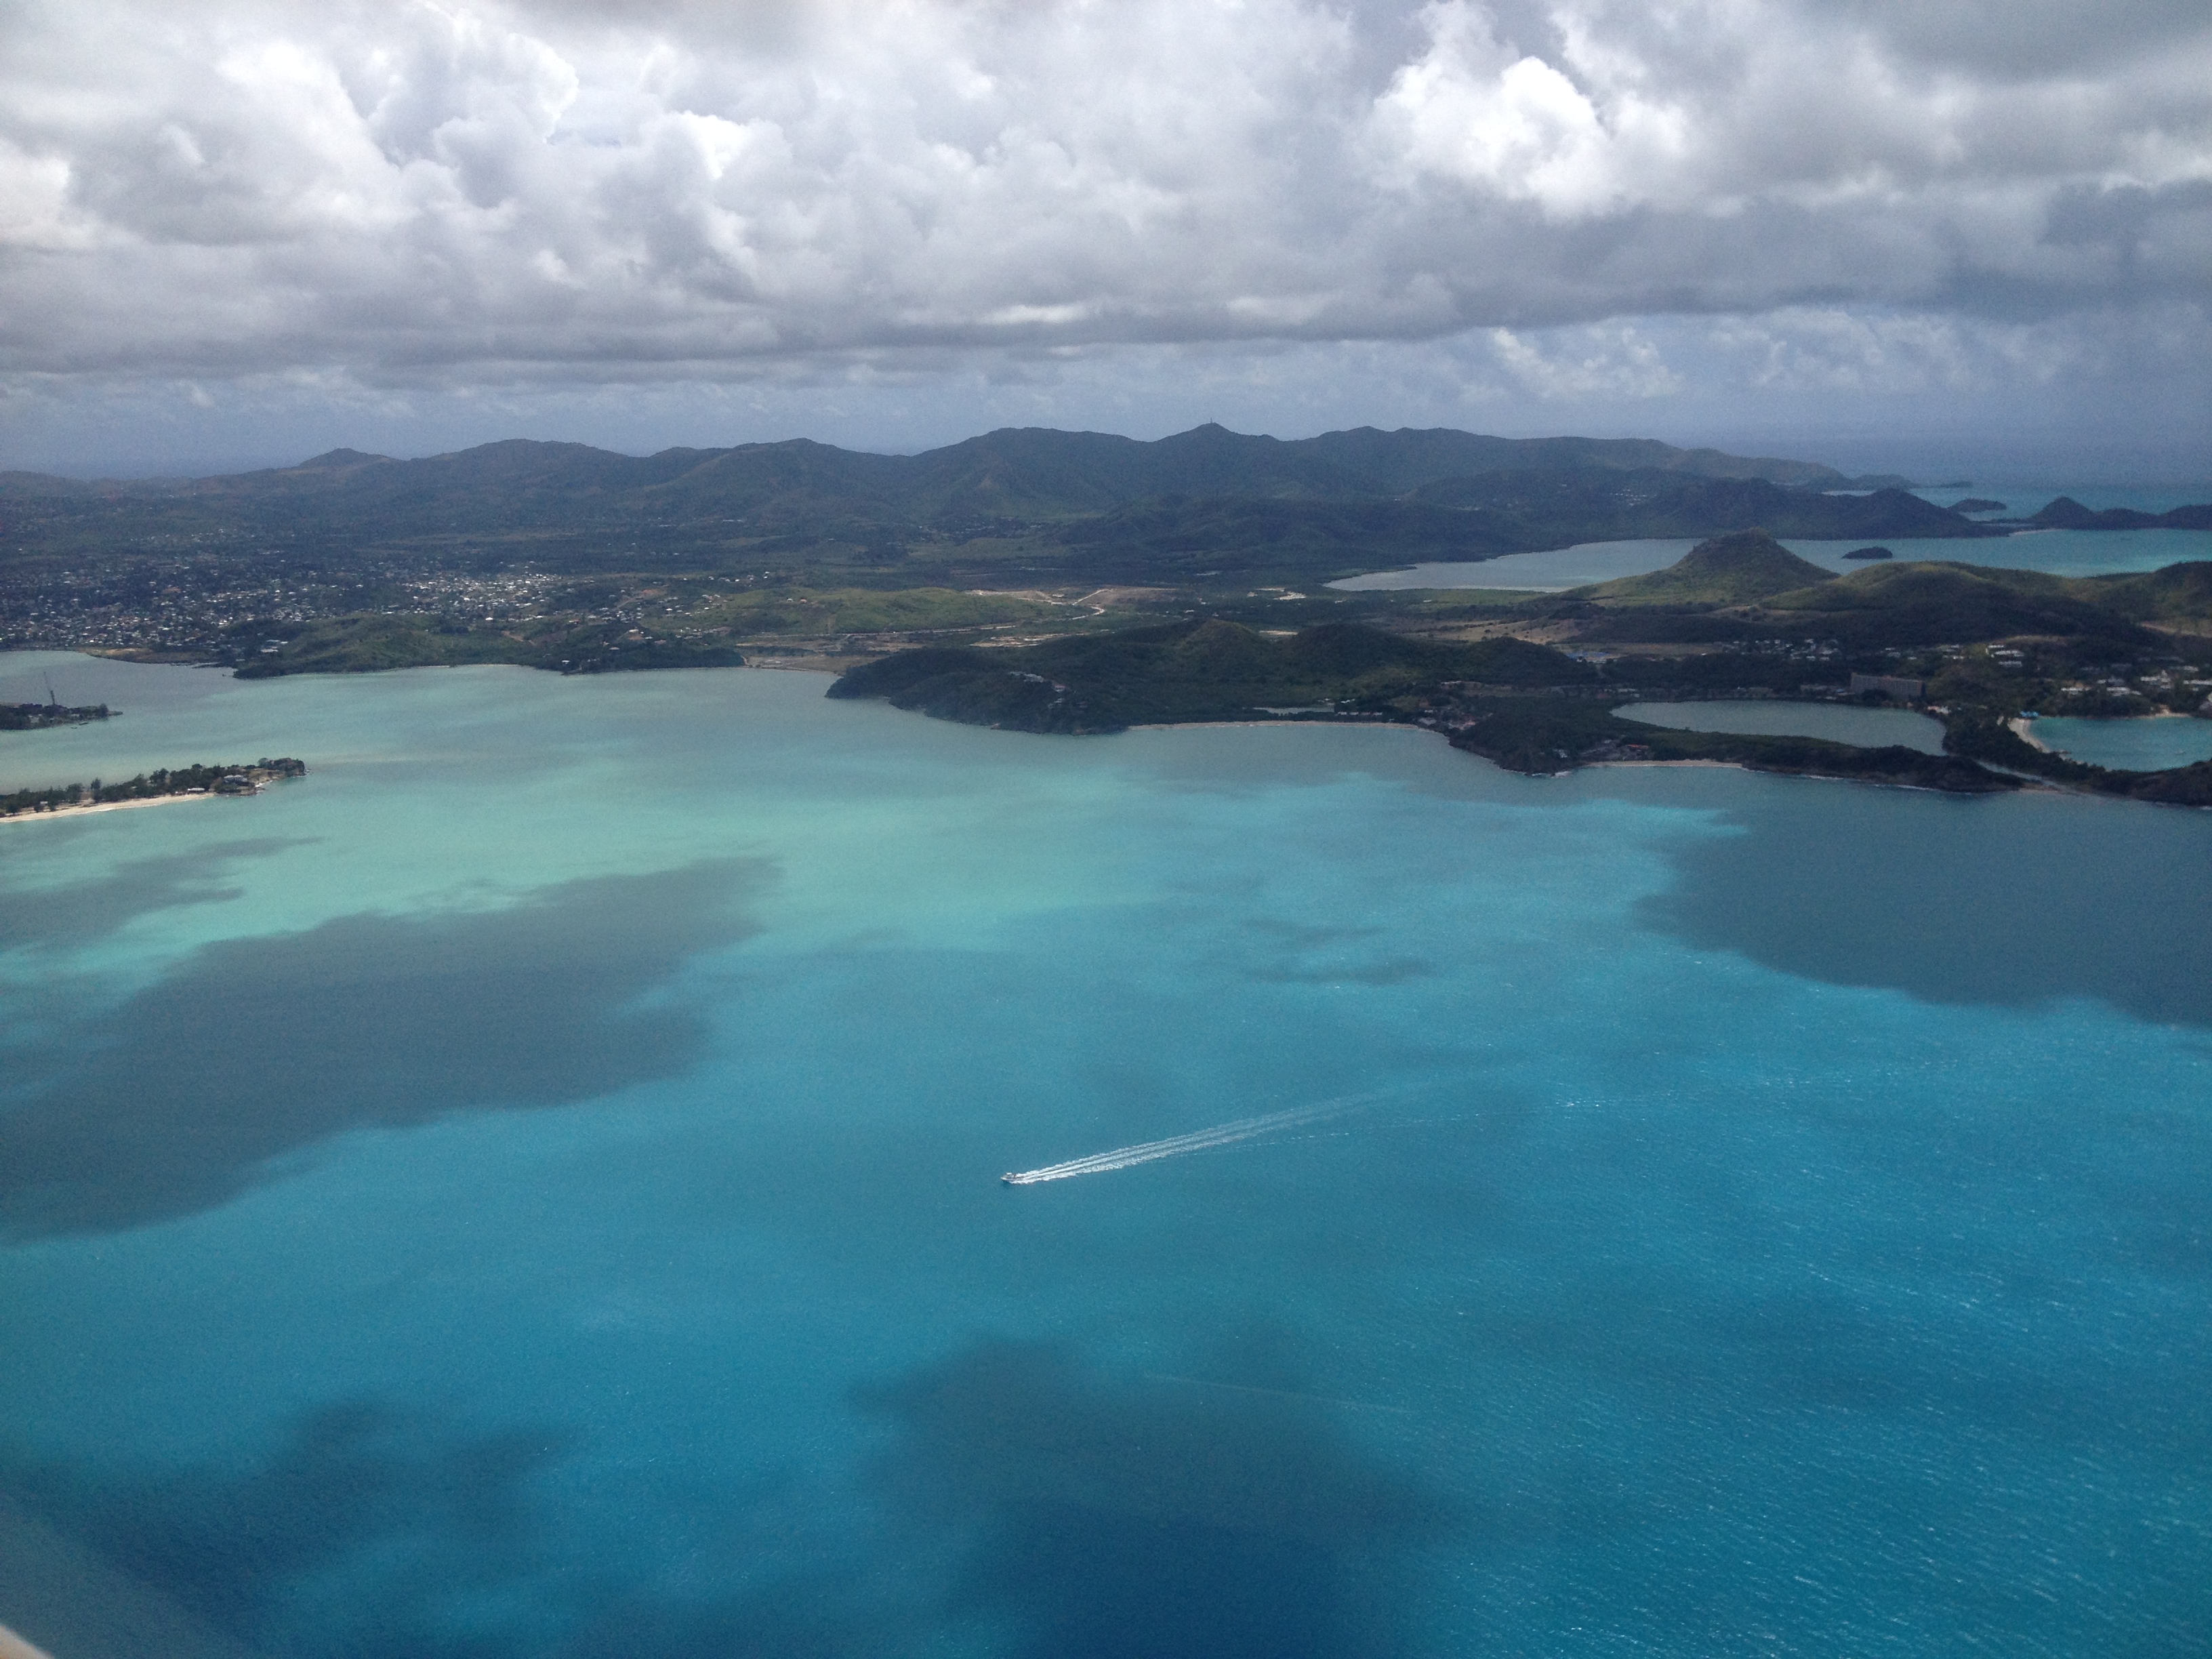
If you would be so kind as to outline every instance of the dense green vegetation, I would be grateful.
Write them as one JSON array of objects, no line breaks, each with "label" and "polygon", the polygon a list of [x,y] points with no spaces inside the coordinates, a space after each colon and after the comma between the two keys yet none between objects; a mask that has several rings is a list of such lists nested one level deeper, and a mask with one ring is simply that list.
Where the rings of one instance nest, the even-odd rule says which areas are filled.
[{"label": "dense green vegetation", "polygon": [[[1403,498],[1322,501],[1241,495],[1146,499],[1066,526],[1054,535],[1069,568],[1101,579],[1171,580],[1273,575],[1323,580],[1391,564],[1479,560],[1587,541],[1708,533],[1766,526],[1782,533],[1826,538],[1879,535],[1966,538],[2000,534],[1899,490],[1840,495],[1784,487],[1764,479],[1687,478],[1671,471],[1588,471],[1575,472],[1501,472],[1438,480]],[[1804,563],[1792,586],[1826,573]]]},{"label": "dense green vegetation", "polygon": [[[957,643],[1016,627],[1042,632],[1213,612],[1265,625],[1389,616],[1401,601],[1318,591],[1335,576],[1421,561],[1478,559],[1592,540],[1766,530],[1820,537],[1977,537],[2004,533],[1875,478],[1851,479],[1815,463],[1678,449],[1647,441],[1507,440],[1452,431],[1349,431],[1289,443],[1207,426],[1151,444],[1101,434],[1006,429],[915,456],[866,455],[804,441],[628,457],[577,445],[513,441],[413,461],[337,450],[297,466],[202,480],[91,484],[15,473],[0,479],[0,644],[57,645],[243,666],[250,674],[362,671],[438,663],[519,663],[575,672],[736,661],[749,642],[843,659],[889,641]],[[1714,603],[1762,600],[1776,591],[1764,581],[1599,596],[1601,608],[1634,598],[1647,639],[1696,643],[1757,636]],[[2197,596],[2115,596],[2108,610],[2160,621]],[[2014,623],[2045,595],[2008,598]],[[1082,604],[1102,586],[1135,595]],[[1255,605],[1297,605],[1264,618]]]},{"label": "dense green vegetation", "polygon": [[1477,561],[1527,550],[1554,540],[1504,516],[1406,500],[1329,502],[1233,496],[1148,500],[1067,526],[1055,534],[1071,569],[1096,580],[1201,581],[1214,578],[1285,576],[1323,580],[1381,566],[1432,561]]},{"label": "dense green vegetation", "polygon": [[240,678],[270,678],[297,672],[359,672],[430,665],[531,662],[535,654],[529,647],[493,629],[436,625],[416,619],[371,617],[338,617],[286,629],[288,637],[272,651],[256,645],[236,669]]},{"label": "dense green vegetation", "polygon": [[0,731],[21,731],[56,726],[79,724],[110,718],[112,712],[105,703],[92,706],[66,707],[55,703],[0,704]]},{"label": "dense green vegetation", "polygon": [[1824,539],[1899,537],[1968,538],[2006,534],[1893,487],[1856,495],[1782,485],[1764,477],[1690,477],[1672,471],[1614,474],[1553,471],[1445,479],[1420,489],[1414,500],[1493,514],[1529,546],[1556,546],[1580,541],[1707,535],[1761,526],[1776,534]]},{"label": "dense green vegetation", "polygon": [[297,758],[262,758],[255,762],[157,769],[112,785],[99,780],[44,789],[27,789],[0,795],[0,817],[89,805],[149,799],[191,793],[251,793],[273,781],[304,775],[307,769]]},{"label": "dense green vegetation", "polygon": [[1207,620],[1067,638],[1023,649],[923,649],[900,653],[848,672],[830,690],[835,697],[884,697],[898,707],[959,720],[1036,732],[1073,733],[1110,732],[1137,724],[1262,717],[1278,712],[1409,716],[1437,686],[1447,681],[1503,679],[1516,684],[1595,685],[1594,672],[1554,651],[1509,638],[1463,647],[1432,645],[1351,624],[1324,625],[1282,639],[1225,620]]},{"label": "dense green vegetation", "polygon": [[2148,774],[2118,770],[2080,763],[2031,744],[1986,709],[1966,709],[1957,712],[1947,723],[1946,749],[1953,754],[2070,786],[2125,798],[2172,805],[2212,807],[2212,761]]},{"label": "dense green vegetation", "polygon": [[[1977,793],[2018,788],[2021,774],[2140,799],[2212,805],[2212,764],[2138,775],[2082,766],[2024,744],[2003,722],[2036,701],[2092,713],[2110,703],[2191,708],[2204,703],[2212,679],[2176,652],[2187,635],[2157,632],[2096,601],[2109,595],[2136,612],[2187,616],[2212,567],[2179,567],[2148,576],[2081,580],[1948,564],[1895,563],[1835,577],[1755,531],[1708,539],[1668,570],[1559,595],[1469,605],[1427,600],[1383,615],[1392,629],[1329,622],[1286,634],[1216,617],[1060,639],[1021,649],[939,648],[896,653],[847,672],[830,695],[874,697],[939,717],[1035,732],[1086,733],[1147,722],[1267,718],[1408,720],[1443,731],[1455,745],[1523,772],[1553,772],[1596,760],[1719,760],[1759,769]],[[1932,757],[1906,747],[1863,748],[1813,738],[1678,732],[1620,720],[1614,708],[1635,696],[1844,696],[1853,673],[1925,689],[1948,721],[1947,753]],[[1646,642],[1632,652],[1564,651],[1501,629],[1560,635],[1581,647],[1593,638]],[[2108,660],[2116,650],[2164,661],[2124,683],[2110,677],[2142,665]],[[1972,646],[1976,639],[2011,637],[2023,623],[2045,630],[2027,645]],[[1453,624],[1470,626],[1488,637],[1445,637]]]},{"label": "dense green vegetation", "polygon": [[866,633],[957,632],[1012,623],[1048,623],[1065,619],[1067,607],[1016,594],[964,592],[932,586],[888,589],[850,587],[820,589],[779,586],[753,590],[706,603],[687,620],[699,625],[723,625],[741,636],[783,635],[821,636]]},{"label": "dense green vegetation", "polygon": [[2124,655],[2171,650],[2173,641],[2145,623],[2187,631],[2212,626],[2212,563],[2183,563],[2141,575],[2079,578],[1942,562],[1883,562],[1839,577],[1790,555],[1762,531],[1713,538],[1663,572],[1575,589],[1553,599],[1525,602],[1527,615],[1582,618],[1577,637],[1594,643],[1636,641],[1680,643],[1741,641],[1784,634],[1824,638],[1858,650],[1902,649],[2027,637],[2070,641],[2091,654]]},{"label": "dense green vegetation", "polygon": [[1938,562],[1904,562],[1881,564],[1764,599],[1763,611],[1788,616],[1793,625],[1852,642],[1901,647],[1977,641],[2027,635],[2091,637],[2122,648],[2145,649],[2155,642],[2130,619],[2086,596],[2087,585],[2035,573]]},{"label": "dense green vegetation", "polygon": [[803,440],[716,450],[673,449],[641,459],[570,444],[512,441],[407,462],[339,449],[292,467],[204,480],[92,484],[17,472],[0,478],[14,512],[56,526],[107,520],[154,527],[231,522],[265,532],[304,529],[386,537],[616,527],[641,530],[732,525],[741,536],[793,532],[811,536],[863,524],[969,525],[995,520],[1085,517],[1131,502],[1166,496],[1232,495],[1322,500],[1396,497],[1443,480],[1504,472],[1587,472],[1748,479],[1818,490],[1854,482],[1819,464],[1683,450],[1649,441],[1508,440],[1447,430],[1382,432],[1368,428],[1290,442],[1206,426],[1152,443],[1103,434],[1008,428],[913,457],[860,453]]},{"label": "dense green vegetation", "polygon": [[1117,580],[1164,579],[1193,568],[1342,574],[1402,557],[1478,557],[1621,534],[1682,534],[1771,522],[1804,534],[1988,534],[1965,519],[1890,489],[1866,495],[1823,494],[1856,482],[1818,464],[1676,449],[1648,441],[1505,440],[1450,431],[1347,431],[1289,443],[1207,426],[1150,444],[1101,434],[1005,429],[916,456],[864,455],[804,441],[627,457],[576,445],[510,441],[414,461],[337,450],[294,467],[196,481],[94,485],[16,473],[1,480],[0,565],[125,557],[243,556],[322,577],[356,574],[366,555],[480,569],[521,564],[562,574],[779,569],[819,586],[824,574],[893,579],[882,585],[972,586],[977,575],[1097,572]]},{"label": "dense green vegetation", "polygon": [[[742,665],[743,655],[723,641],[656,637],[622,624],[552,627],[527,635],[489,625],[481,626],[372,615],[334,617],[285,629],[287,637],[244,653],[235,673],[243,679],[301,673],[366,672],[418,666],[506,664],[584,673],[636,669]],[[250,639],[264,631],[258,625],[242,630]]]},{"label": "dense green vegetation", "polygon": [[2212,562],[2201,561],[2174,564],[2150,573],[2074,579],[2066,590],[2073,596],[2130,619],[2148,623],[2166,623],[2202,627],[2212,621]]},{"label": "dense green vegetation", "polygon": [[1968,757],[1930,755],[1897,744],[1869,749],[1811,738],[1688,732],[1656,727],[1619,718],[1611,702],[1522,696],[1478,698],[1462,706],[1462,720],[1448,733],[1453,745],[1485,757],[1511,770],[1538,774],[1562,771],[1589,761],[1714,761],[1741,765],[1752,769],[1864,781],[1968,793],[1997,793],[2018,787],[2017,781],[1978,766]]},{"label": "dense green vegetation", "polygon": [[1610,605],[1663,605],[1714,607],[1743,603],[1831,580],[1830,572],[1788,551],[1764,529],[1753,529],[1708,539],[1665,570],[1575,589],[1571,597]]},{"label": "dense green vegetation", "polygon": [[1868,750],[1812,739],[1674,732],[1621,720],[1612,711],[1621,698],[1594,667],[1545,647],[1507,637],[1457,647],[1427,645],[1353,625],[1323,626],[1279,639],[1219,619],[1052,642],[1023,650],[912,650],[849,671],[830,691],[832,697],[884,697],[896,706],[944,718],[1024,731],[1073,734],[1115,731],[1133,724],[1267,717],[1414,720],[1447,731],[1454,744],[1526,773],[1553,773],[1590,760],[1721,759],[1768,770],[1863,778],[1954,791],[1989,793],[2018,787],[1966,759],[1899,748]]},{"label": "dense green vegetation", "polygon": [[900,589],[811,589],[777,585],[735,591],[681,582],[641,585],[645,597],[667,602],[651,615],[622,584],[572,590],[568,606],[528,617],[476,622],[373,614],[343,615],[290,625],[256,619],[232,625],[242,678],[306,672],[356,672],[428,665],[509,664],[577,672],[741,665],[745,657],[738,641],[848,635],[966,634],[1016,624],[1065,623],[1076,613],[1073,606],[1010,594],[979,594],[930,587]]}]

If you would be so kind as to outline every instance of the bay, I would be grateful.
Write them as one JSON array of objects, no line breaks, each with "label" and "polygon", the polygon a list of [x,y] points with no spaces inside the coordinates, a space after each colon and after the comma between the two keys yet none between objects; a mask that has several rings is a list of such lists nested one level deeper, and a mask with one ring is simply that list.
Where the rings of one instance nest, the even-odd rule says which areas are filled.
[{"label": "bay", "polygon": [[[2172,563],[2212,559],[2212,532],[2158,529],[2121,531],[2037,531],[1991,538],[1889,538],[1881,542],[1898,560],[1939,561],[2078,577],[2156,570]],[[1652,572],[1674,563],[1697,544],[1697,538],[1656,538],[1579,544],[1563,550],[1511,555],[1480,562],[1433,562],[1345,578],[1327,586],[1346,592],[1405,591],[1426,588],[1553,592]],[[1799,556],[1844,575],[1867,567],[1844,556],[1868,542],[1784,538],[1781,544]]]},{"label": "bay", "polygon": [[[2200,1221],[2212,1177],[2212,817],[2075,798],[1948,799],[1706,769],[1615,769],[1522,779],[1403,728],[1184,729],[1067,740],[981,731],[823,698],[820,677],[738,670],[567,679],[498,668],[242,684],[173,668],[122,677],[114,722],[0,739],[8,779],[287,752],[311,773],[257,798],[0,828],[0,1498],[51,1553],[72,1550],[217,1644],[265,1655],[1345,1655],[2185,1650],[2207,1632],[2212,1569],[2212,1250]],[[1334,1115],[1144,1166],[1011,1189],[999,1173],[1331,1102]],[[9,1584],[7,1621],[33,1638],[92,1620],[81,1577]]]},{"label": "bay", "polygon": [[[2076,576],[2148,571],[2177,562],[2212,559],[2212,531],[2140,530],[2136,531],[2036,531],[1985,539],[1894,538],[1880,541],[1899,560],[1946,561]],[[1423,588],[1554,591],[1652,572],[1676,562],[1696,544],[1696,538],[1650,538],[1591,544],[1474,562],[1433,562],[1356,576],[1329,585],[1343,591],[1406,591]],[[1924,489],[1915,493],[1947,507],[1966,499],[2002,500],[2011,513],[2027,514],[2063,495],[2096,507],[2120,507],[2161,513],[2184,504],[2212,501],[2212,479],[2157,488],[2111,486],[2047,480],[2001,480],[1969,489]],[[1784,544],[1801,557],[1844,574],[1866,567],[1844,558],[1867,541],[1784,538]]]}]

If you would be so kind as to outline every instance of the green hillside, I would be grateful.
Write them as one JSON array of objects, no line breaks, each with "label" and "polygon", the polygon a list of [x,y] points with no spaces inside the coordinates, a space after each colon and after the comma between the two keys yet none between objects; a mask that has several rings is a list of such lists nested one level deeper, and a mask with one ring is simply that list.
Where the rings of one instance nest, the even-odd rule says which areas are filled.
[{"label": "green hillside", "polygon": [[2141,628],[2108,607],[2078,596],[2088,585],[2032,572],[1997,571],[1948,562],[1912,562],[1881,564],[1763,599],[1762,611],[1793,614],[1803,630],[1852,641],[1900,647],[2000,639],[2020,635],[2084,636],[2124,646],[2148,643]]},{"label": "green hillside", "polygon": [[1304,501],[1245,497],[1168,498],[1127,506],[1066,526],[1055,534],[1073,568],[1101,579],[1182,581],[1263,573],[1320,580],[1384,566],[1432,561],[1479,561],[1528,550],[1547,538],[1510,519],[1412,501]]},{"label": "green hillside", "polygon": [[1831,573],[1790,552],[1763,529],[1753,529],[1709,538],[1664,570],[1572,590],[1567,598],[1616,605],[1735,605],[1832,580]]},{"label": "green hillside", "polygon": [[1672,470],[1614,471],[1584,469],[1460,476],[1424,486],[1414,493],[1414,500],[1508,514],[1535,535],[1583,541],[1709,535],[1758,527],[1776,535],[1819,539],[1950,538],[1994,537],[2005,534],[1900,489],[1886,489],[1863,495],[1783,486],[1765,478],[1687,476]]},{"label": "green hillside", "polygon": [[1431,645],[1352,624],[1322,625],[1285,639],[1220,619],[1065,638],[1024,649],[916,649],[896,653],[854,669],[830,687],[832,698],[884,697],[896,706],[947,719],[1025,731],[1074,734],[1119,730],[1135,724],[1247,717],[1259,710],[1326,707],[1382,711],[1443,682],[1503,678],[1537,686],[1595,685],[1595,672],[1555,651],[1510,638],[1462,647]]},{"label": "green hillside", "polygon": [[[238,545],[282,556],[374,547],[455,547],[581,572],[696,564],[762,552],[819,563],[901,556],[902,545],[1028,534],[1147,503],[1215,502],[1200,509],[1165,508],[1177,538],[1235,551],[1266,529],[1246,502],[1275,503],[1270,522],[1304,549],[1328,544],[1339,562],[1388,562],[1403,547],[1474,556],[1615,533],[1640,513],[1704,530],[1740,528],[1746,511],[1869,518],[1869,533],[1982,534],[1963,518],[1891,491],[1870,508],[1865,498],[1820,492],[1852,481],[1820,464],[1678,449],[1654,441],[1512,440],[1445,430],[1383,432],[1366,428],[1290,441],[1206,425],[1150,443],[1108,434],[1009,428],[915,455],[868,454],[805,440],[628,456],[579,444],[511,440],[414,460],[336,449],[295,466],[194,480],[89,483],[13,473],[0,482],[15,510],[0,526],[0,561],[11,555]],[[1128,556],[1159,526],[1107,526],[1108,539]],[[1515,522],[1474,528],[1450,520],[1452,508],[1498,511]],[[1394,505],[1419,527],[1370,531],[1361,519]],[[1503,503],[1547,495],[1532,516]],[[1066,557],[1048,538],[1033,550],[1048,561]],[[1407,500],[1441,486],[1465,499]]]},{"label": "green hillside", "polygon": [[2212,624],[2212,560],[2177,563],[2151,573],[2078,579],[2069,588],[2074,595],[2135,621],[2203,625]]}]

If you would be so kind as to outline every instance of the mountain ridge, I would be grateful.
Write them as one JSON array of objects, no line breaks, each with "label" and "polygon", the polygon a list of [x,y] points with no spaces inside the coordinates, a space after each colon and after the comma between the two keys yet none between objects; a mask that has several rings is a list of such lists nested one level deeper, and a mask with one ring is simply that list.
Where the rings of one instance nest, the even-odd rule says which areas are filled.
[{"label": "mountain ridge", "polygon": [[1428,557],[1478,558],[1631,534],[1705,534],[1764,522],[1793,534],[1952,536],[2000,533],[1893,489],[1852,495],[1856,481],[1821,463],[1680,448],[1652,439],[1507,438],[1444,428],[1352,428],[1286,441],[1208,423],[1157,440],[1036,427],[1003,428],[913,455],[874,454],[802,438],[715,448],[675,447],[641,457],[571,442],[514,438],[413,459],[337,447],[290,465],[187,480],[89,482],[1,474],[0,557],[164,555],[173,550],[234,548],[324,560],[370,552],[403,559],[525,561],[574,574],[622,569],[817,568],[918,573],[939,585],[970,586],[981,556],[995,578],[1029,580],[1084,568],[1118,580],[1181,568],[1265,570],[1308,581]]},{"label": "mountain ridge", "polygon": [[1125,501],[1170,494],[1401,495],[1441,478],[1511,471],[1668,471],[1709,477],[1756,478],[1800,487],[1889,484],[1890,479],[1857,481],[1821,463],[1681,448],[1652,439],[1507,438],[1444,428],[1349,428],[1295,440],[1240,434],[1211,422],[1154,441],[1048,428],[1002,428],[911,455],[850,450],[805,437],[711,448],[678,446],[642,456],[562,441],[507,439],[422,457],[399,459],[341,447],[288,466],[179,480],[70,479],[21,471],[6,475],[24,488],[35,482],[58,493],[254,493],[292,489],[308,480],[397,471],[426,478],[490,482],[550,477],[562,464],[590,479],[638,488],[667,485],[706,472],[827,473],[850,485],[906,477],[922,496],[967,489],[987,498],[1016,470],[1055,483],[1059,495],[1094,510]]}]

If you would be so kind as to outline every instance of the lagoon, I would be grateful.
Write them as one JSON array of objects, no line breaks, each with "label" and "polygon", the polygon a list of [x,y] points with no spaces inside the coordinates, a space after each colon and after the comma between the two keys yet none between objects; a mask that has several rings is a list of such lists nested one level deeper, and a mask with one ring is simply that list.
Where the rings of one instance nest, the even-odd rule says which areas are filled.
[{"label": "lagoon", "polygon": [[1650,702],[1628,704],[1614,711],[1623,718],[1676,730],[1746,734],[1811,737],[1870,748],[1899,744],[1929,754],[1943,754],[1944,726],[1929,716],[1899,709],[1870,708],[1838,704],[1759,700],[1711,700],[1684,702]]},{"label": "lagoon", "polygon": [[[0,739],[0,778],[264,752],[301,755],[312,773],[256,799],[1,830],[0,1510],[167,1605],[207,1642],[266,1656],[694,1654],[1199,1656],[2185,1650],[2212,1577],[2212,1265],[2198,1221],[2212,1185],[2212,817],[2055,795],[1958,799],[1710,769],[1596,769],[1559,780],[1506,775],[1417,731],[1307,726],[1033,738],[823,700],[820,676],[733,670],[576,678],[487,668],[253,683],[138,669],[112,724]],[[997,1176],[1279,1111],[1357,1098],[1352,1109],[1184,1156],[1015,1189]],[[0,1618],[33,1638],[88,1626],[90,1593],[18,1560]]]},{"label": "lagoon", "polygon": [[[2087,576],[2153,570],[2180,562],[2212,559],[2212,532],[2160,529],[2129,531],[2038,531],[1992,538],[1890,538],[1882,542],[1899,561],[1947,561],[1986,567],[2037,570],[2061,575]],[[1665,568],[1690,550],[1697,538],[1657,538],[1580,544],[1567,549],[1513,555],[1478,562],[1425,563],[1401,569],[1369,573],[1328,584],[1333,589],[1352,592],[1474,589],[1555,592]],[[1844,575],[1869,567],[1844,558],[1864,542],[1783,538],[1783,544],[1799,556]]]},{"label": "lagoon", "polygon": [[2051,749],[2087,763],[2122,770],[2160,770],[2212,759],[2212,720],[2171,716],[2110,719],[2093,719],[2052,716],[2036,720],[2032,728],[2037,740]]}]

